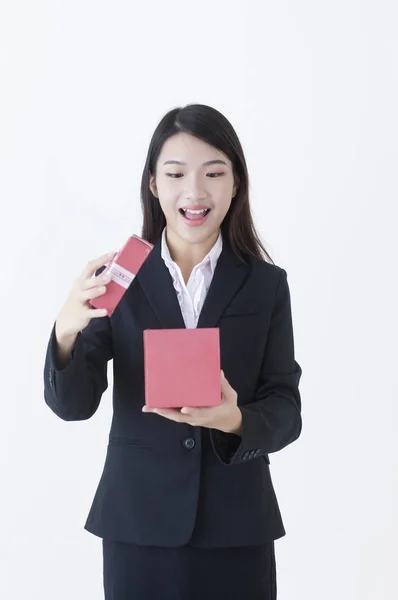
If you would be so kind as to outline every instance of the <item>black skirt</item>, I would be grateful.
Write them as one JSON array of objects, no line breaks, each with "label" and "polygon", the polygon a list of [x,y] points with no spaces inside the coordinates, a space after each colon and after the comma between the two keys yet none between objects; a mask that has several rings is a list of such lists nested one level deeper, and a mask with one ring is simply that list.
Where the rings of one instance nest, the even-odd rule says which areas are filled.
[{"label": "black skirt", "polygon": [[141,546],[118,542],[103,540],[103,576],[105,600],[213,600],[276,600],[277,594],[275,553],[274,542],[255,546],[218,548],[200,548],[187,545],[182,547],[172,548]]}]

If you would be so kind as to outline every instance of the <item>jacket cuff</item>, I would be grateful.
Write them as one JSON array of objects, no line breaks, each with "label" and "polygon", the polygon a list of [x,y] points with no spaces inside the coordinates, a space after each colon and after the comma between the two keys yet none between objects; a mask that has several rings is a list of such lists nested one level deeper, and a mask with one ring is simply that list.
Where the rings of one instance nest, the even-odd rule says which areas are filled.
[{"label": "jacket cuff", "polygon": [[57,340],[55,334],[55,322],[51,332],[49,343],[50,359],[52,367],[57,371],[61,371],[70,365],[75,355],[76,347],[78,345],[81,335],[80,331],[77,336],[67,362],[59,360],[57,350]]},{"label": "jacket cuff", "polygon": [[55,333],[55,321],[50,336],[47,349],[47,353],[45,361],[44,375],[48,380],[50,390],[54,400],[56,399],[56,386],[57,388],[56,379],[58,377],[62,377],[75,368],[73,367],[78,364],[79,360],[75,360],[79,352],[83,352],[82,342],[83,344],[81,333],[79,333],[76,340],[67,363],[59,361],[57,350],[57,341]]},{"label": "jacket cuff", "polygon": [[230,464],[232,460],[239,448],[242,442],[242,436],[231,433],[227,433],[216,429],[210,429],[210,437],[213,448],[220,461],[225,464]]},{"label": "jacket cuff", "polygon": [[245,410],[245,406],[238,406],[242,413],[242,432],[240,436],[232,433],[226,433],[216,429],[210,429],[210,436],[213,448],[220,461],[226,465],[230,465],[241,464],[263,455],[269,465],[270,461],[268,455],[265,451],[262,451],[261,447],[256,447],[252,420],[258,418],[258,415],[254,415]]},{"label": "jacket cuff", "polygon": [[80,345],[81,331],[77,336],[75,343],[72,349],[70,354],[69,359],[66,363],[59,360],[57,352],[57,342],[55,332],[55,328],[56,324],[54,322],[49,341],[49,349],[50,363],[53,368],[57,371],[61,371],[67,368],[71,364],[75,356],[76,348]]}]

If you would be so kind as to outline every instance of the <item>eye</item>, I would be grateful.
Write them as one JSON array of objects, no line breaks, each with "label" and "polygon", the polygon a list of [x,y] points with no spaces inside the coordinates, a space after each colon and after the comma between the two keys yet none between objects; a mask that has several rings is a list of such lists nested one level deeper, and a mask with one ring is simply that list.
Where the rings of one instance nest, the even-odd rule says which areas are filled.
[{"label": "eye", "polygon": [[[213,172],[206,174],[211,178],[216,178],[224,175],[224,173],[222,172]],[[183,176],[183,174],[179,173],[166,173],[167,176],[171,178],[179,178]]]}]

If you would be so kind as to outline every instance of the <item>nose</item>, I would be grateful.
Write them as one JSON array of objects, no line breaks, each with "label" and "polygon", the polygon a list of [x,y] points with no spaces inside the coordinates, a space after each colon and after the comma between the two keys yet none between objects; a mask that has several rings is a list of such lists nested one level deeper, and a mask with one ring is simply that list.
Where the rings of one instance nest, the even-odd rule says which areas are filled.
[{"label": "nose", "polygon": [[207,193],[205,183],[202,178],[194,173],[193,173],[185,178],[185,186],[184,195],[186,199],[193,200],[202,200],[207,197]]}]

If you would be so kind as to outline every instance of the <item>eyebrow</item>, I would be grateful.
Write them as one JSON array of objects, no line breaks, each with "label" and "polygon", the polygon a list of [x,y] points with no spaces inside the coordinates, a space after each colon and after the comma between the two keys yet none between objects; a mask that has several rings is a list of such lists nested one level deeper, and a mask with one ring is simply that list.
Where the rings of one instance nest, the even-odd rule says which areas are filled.
[{"label": "eyebrow", "polygon": [[[226,166],[228,166],[226,162],[224,160],[218,159],[214,159],[216,160],[210,160],[203,163],[202,166],[206,166],[214,164],[222,164]],[[169,161],[165,161],[164,165],[169,164],[171,164],[186,165],[187,163],[181,161],[175,160],[167,160]]]}]

